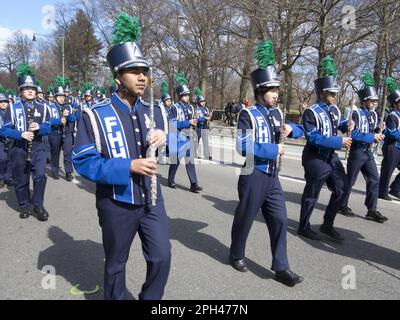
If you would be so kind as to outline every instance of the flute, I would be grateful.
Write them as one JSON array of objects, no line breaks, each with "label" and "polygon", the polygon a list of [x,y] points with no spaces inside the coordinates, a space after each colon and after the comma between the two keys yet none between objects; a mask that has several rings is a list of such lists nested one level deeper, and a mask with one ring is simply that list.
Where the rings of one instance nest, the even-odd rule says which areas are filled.
[{"label": "flute", "polygon": [[[150,84],[150,131],[151,133],[154,129],[154,96],[153,75],[153,69],[151,66],[149,70]],[[152,205],[154,206],[156,205],[157,195],[157,176],[155,175],[151,177],[151,191]],[[150,147],[149,154],[150,158],[156,160],[156,148],[151,146]]]},{"label": "flute", "polygon": [[[32,160],[32,151],[33,141],[28,141],[27,152],[27,156],[26,160],[27,162],[31,162]],[[30,109],[28,109],[28,130],[29,132],[33,132],[29,127],[34,121],[34,116],[33,112],[34,108]]]}]

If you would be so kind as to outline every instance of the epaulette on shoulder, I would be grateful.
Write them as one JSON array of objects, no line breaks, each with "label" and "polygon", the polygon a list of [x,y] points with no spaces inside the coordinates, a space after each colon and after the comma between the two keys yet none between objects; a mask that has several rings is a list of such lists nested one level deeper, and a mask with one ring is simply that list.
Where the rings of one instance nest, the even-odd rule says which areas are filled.
[{"label": "epaulette on shoulder", "polygon": [[318,105],[320,104],[316,103],[311,105],[306,109],[315,109],[313,108],[320,106]]},{"label": "epaulette on shoulder", "polygon": [[[150,103],[145,101],[141,98],[140,101],[143,105],[143,106],[148,107],[150,107]],[[159,104],[156,102],[154,104],[155,107],[161,108]]]},{"label": "epaulette on shoulder", "polygon": [[94,109],[103,107],[107,106],[111,104],[111,100],[109,99],[105,99],[104,101],[100,102],[97,103],[91,106],[90,105],[90,109]]}]

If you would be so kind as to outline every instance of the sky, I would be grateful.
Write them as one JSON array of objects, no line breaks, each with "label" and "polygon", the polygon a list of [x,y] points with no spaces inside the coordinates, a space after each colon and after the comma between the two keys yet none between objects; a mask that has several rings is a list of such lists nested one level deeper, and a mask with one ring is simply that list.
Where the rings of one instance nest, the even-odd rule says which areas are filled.
[{"label": "sky", "polygon": [[20,1],[16,0],[0,0],[0,46],[12,36],[13,32],[20,30],[27,35],[31,36],[35,33],[48,35],[53,31],[51,22],[54,21],[53,11],[51,6],[61,2],[68,3],[68,0],[63,1],[61,0],[24,0]]}]

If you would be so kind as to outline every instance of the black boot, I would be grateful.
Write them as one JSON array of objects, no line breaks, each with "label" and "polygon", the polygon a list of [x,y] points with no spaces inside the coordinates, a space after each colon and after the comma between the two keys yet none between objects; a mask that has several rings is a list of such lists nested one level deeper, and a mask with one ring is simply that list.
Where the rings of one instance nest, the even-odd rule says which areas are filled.
[{"label": "black boot", "polygon": [[66,173],[66,180],[70,182],[71,180],[72,182],[74,178],[72,174],[70,173]]},{"label": "black boot", "polygon": [[400,192],[391,191],[388,193],[396,198],[396,200],[400,200]]},{"label": "black boot", "polygon": [[238,271],[243,272],[247,272],[248,270],[248,268],[244,259],[234,259],[230,257],[229,259],[230,261],[230,265],[235,269]]},{"label": "black boot", "polygon": [[171,189],[176,189],[176,185],[173,181],[172,183],[168,183],[168,187],[173,188]]},{"label": "black boot", "polygon": [[341,234],[336,231],[333,226],[325,224],[321,225],[320,229],[319,229],[321,233],[323,233],[329,237],[332,241],[337,242],[341,242],[345,239],[341,236]]},{"label": "black boot", "polygon": [[20,208],[20,213],[19,217],[22,219],[25,219],[29,218],[30,214],[30,208],[28,207],[23,207],[25,208]]},{"label": "black boot", "polygon": [[275,280],[284,284],[290,287],[292,287],[300,283],[304,280],[303,277],[300,276],[296,274],[290,270],[286,270],[284,271],[277,271],[275,275]]},{"label": "black boot", "polygon": [[[369,209],[367,214],[366,217],[367,220],[376,221],[374,222],[382,223],[388,219],[386,217],[384,217],[375,209]],[[385,218],[387,219],[385,220],[384,220]]]},{"label": "black boot", "polygon": [[387,195],[383,196],[385,195],[382,195],[377,198],[388,201],[392,201],[392,198]]},{"label": "black boot", "polygon": [[348,217],[354,217],[355,215],[352,211],[352,209],[346,206],[347,207],[344,207],[340,209],[339,209],[337,213],[340,214],[341,214]]},{"label": "black boot", "polygon": [[197,185],[199,184],[195,183],[191,185],[190,190],[190,191],[194,193],[198,193],[204,189],[199,186]]},{"label": "black boot", "polygon": [[35,205],[34,210],[34,211],[37,215],[38,220],[44,222],[48,220],[49,216],[49,215],[46,210],[42,207],[36,207]]},{"label": "black boot", "polygon": [[298,229],[297,232],[298,234],[306,238],[313,240],[321,240],[321,239],[318,233],[314,231],[310,228],[306,229],[308,230],[304,230]]}]

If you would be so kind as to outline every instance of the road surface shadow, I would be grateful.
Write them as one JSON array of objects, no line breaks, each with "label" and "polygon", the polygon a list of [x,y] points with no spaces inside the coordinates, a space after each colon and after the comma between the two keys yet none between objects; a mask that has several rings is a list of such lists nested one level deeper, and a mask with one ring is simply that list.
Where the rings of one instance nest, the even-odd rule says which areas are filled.
[{"label": "road surface shadow", "polygon": [[[170,188],[168,186],[168,179],[163,177],[164,176],[158,175],[157,176],[157,177],[159,181],[162,186]],[[183,185],[176,184],[176,188],[179,189],[183,190],[184,191],[190,191],[190,188],[182,186]],[[190,184],[190,182],[187,183]]]},{"label": "road surface shadow", "polygon": [[84,178],[76,174],[75,176],[74,174],[74,178],[78,183],[75,184],[77,187],[89,193],[94,194],[95,194],[96,190],[96,185],[95,183]]},{"label": "road surface shadow", "polygon": [[[189,249],[203,253],[217,261],[225,265],[229,265],[229,248],[217,239],[207,234],[200,231],[208,226],[207,223],[179,218],[169,218],[170,239],[178,241]],[[250,259],[246,258],[246,261],[248,265],[249,271],[253,273],[260,278],[265,279],[273,279],[274,273]],[[200,255],[198,259],[202,259]]]},{"label": "road surface shadow", "polygon": [[[397,251],[383,247],[371,242],[366,241],[364,237],[359,233],[352,230],[349,230],[336,227],[336,230],[342,234],[345,240],[342,244],[333,242],[323,235],[322,235],[322,241],[315,241],[302,237],[297,234],[298,225],[298,221],[288,219],[288,232],[302,240],[302,241],[315,248],[321,250],[331,253],[359,260],[374,266],[378,269],[399,280],[399,277],[385,270],[381,270],[378,266],[373,265],[374,263],[398,270],[400,270],[400,253]],[[233,216],[237,205],[237,201],[227,201],[219,199],[210,195],[203,195],[204,198],[209,201],[214,202],[214,207],[221,212],[227,213]],[[256,216],[256,221],[265,223],[261,212]],[[301,199],[301,195],[289,194],[289,199]],[[313,230],[318,231],[319,226],[312,226]],[[374,223],[368,221],[364,219],[366,223]],[[381,225],[377,224],[377,228]]]},{"label": "road surface shadow", "polygon": [[[302,240],[309,245],[317,249],[322,250],[327,252],[362,261],[399,280],[400,280],[400,277],[380,268],[379,266],[374,265],[374,263],[388,267],[396,270],[400,270],[400,252],[387,248],[383,247],[372,242],[366,241],[364,237],[359,233],[351,230],[335,227],[335,229],[346,239],[341,243],[337,243],[330,240],[323,234],[321,233],[322,241],[316,241],[304,238],[297,234],[298,222],[290,219],[288,221],[288,232]],[[316,226],[312,227],[314,231],[318,231],[318,227]],[[374,223],[367,221],[366,219],[366,223]],[[376,224],[378,228],[380,225]]]},{"label": "road surface shadow", "polygon": [[14,211],[19,212],[19,205],[17,201],[16,195],[14,189],[14,187],[4,187],[0,192],[0,201],[5,201],[5,202],[9,208],[13,209]]},{"label": "road surface shadow", "polygon": [[[52,246],[40,252],[38,258],[37,268],[41,270],[47,265],[55,267],[56,275],[63,277],[67,282],[71,284],[71,288],[79,284],[78,290],[88,291],[92,290],[98,285],[102,288],[97,294],[84,294],[86,300],[103,300],[104,266],[104,252],[102,244],[89,240],[76,240],[57,226],[51,226],[48,231],[48,238],[53,242]],[[129,291],[127,299],[134,300],[133,296]]]}]

